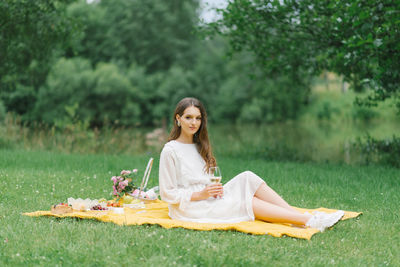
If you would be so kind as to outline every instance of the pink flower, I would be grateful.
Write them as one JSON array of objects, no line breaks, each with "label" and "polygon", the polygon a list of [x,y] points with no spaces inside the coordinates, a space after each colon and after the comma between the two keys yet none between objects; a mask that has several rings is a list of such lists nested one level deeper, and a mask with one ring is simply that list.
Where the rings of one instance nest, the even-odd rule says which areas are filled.
[{"label": "pink flower", "polygon": [[131,174],[131,171],[129,170],[122,170],[121,173],[121,175],[127,175]]},{"label": "pink flower", "polygon": [[118,193],[114,185],[113,188],[113,193],[116,197],[118,194]]},{"label": "pink flower", "polygon": [[121,170],[120,175],[114,176],[112,176],[111,179],[113,182],[113,190],[112,194],[118,197],[123,193],[127,193],[129,194],[133,186],[134,189],[134,187],[133,182],[131,176],[130,178],[130,174],[134,174],[138,172],[137,168],[132,170]]},{"label": "pink flower", "polygon": [[126,186],[125,183],[125,181],[121,182],[118,184],[118,187],[122,190],[124,190]]},{"label": "pink flower", "polygon": [[139,191],[140,193],[140,197],[145,198],[147,197],[146,193],[142,191],[140,191],[137,189],[135,189],[131,194],[132,196],[137,197],[139,196]]},{"label": "pink flower", "polygon": [[135,189],[132,193],[131,195],[135,197],[137,197],[139,194],[139,190],[137,189]]}]

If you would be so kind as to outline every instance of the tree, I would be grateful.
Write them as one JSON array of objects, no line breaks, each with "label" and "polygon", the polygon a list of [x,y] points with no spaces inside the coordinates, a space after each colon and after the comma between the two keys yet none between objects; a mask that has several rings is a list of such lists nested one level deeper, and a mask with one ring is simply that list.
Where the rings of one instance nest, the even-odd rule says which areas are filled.
[{"label": "tree", "polygon": [[371,88],[374,92],[364,103],[371,104],[399,94],[400,84],[400,1],[346,0],[327,1],[307,0],[287,0],[283,1],[273,0],[234,0],[229,2],[227,8],[220,11],[223,16],[220,20],[209,25],[213,31],[228,37],[233,51],[249,50],[255,55],[256,61],[266,75],[270,77],[286,75],[294,79],[300,79],[305,75],[315,75],[324,70],[330,70],[342,75],[350,82],[355,90],[359,91],[366,87]]},{"label": "tree", "polygon": [[69,12],[71,16],[79,18],[84,26],[84,31],[80,39],[74,46],[78,56],[90,59],[93,64],[112,61],[124,66],[128,67],[133,63],[145,68],[147,73],[151,73],[168,70],[173,64],[178,64],[184,67],[188,67],[192,65],[195,54],[191,48],[195,39],[193,29],[197,22],[197,15],[198,1],[194,0],[189,1],[175,0],[171,1],[145,0],[103,0],[98,3],[87,4],[84,0],[69,6]]},{"label": "tree", "polygon": [[27,1],[29,0],[4,0],[0,2],[0,97],[9,111],[14,111],[21,114],[32,108],[38,88],[44,81],[51,64],[55,51],[62,51],[63,47],[67,46],[70,39],[77,29],[77,24],[70,18],[66,14],[66,6],[73,0],[65,1],[43,0]]}]

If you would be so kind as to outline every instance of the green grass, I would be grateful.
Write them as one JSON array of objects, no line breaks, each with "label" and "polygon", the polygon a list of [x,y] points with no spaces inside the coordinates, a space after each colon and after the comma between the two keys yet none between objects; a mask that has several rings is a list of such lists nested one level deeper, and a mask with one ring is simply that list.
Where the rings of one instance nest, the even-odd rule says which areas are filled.
[{"label": "green grass", "polygon": [[[350,266],[400,266],[400,225],[398,204],[400,200],[400,170],[374,166],[360,167],[324,164],[281,163],[234,158],[220,158],[219,162],[225,181],[242,171],[251,170],[263,177],[271,187],[281,194],[293,205],[310,208],[325,207],[364,212],[360,218],[341,222],[332,229],[322,234],[317,234],[309,241],[287,237],[255,236],[232,231],[210,231],[206,232],[180,229],[167,230],[157,226],[122,226],[90,220],[62,219],[43,217],[33,218],[20,215],[24,212],[49,209],[51,204],[65,202],[68,197],[98,198],[109,197],[111,185],[110,176],[125,168],[143,168],[149,156],[69,155],[45,152],[14,150],[0,150],[0,266],[132,266],[136,265],[147,266],[222,266],[261,266],[323,266],[327,265]],[[157,157],[149,186],[157,184]]]}]

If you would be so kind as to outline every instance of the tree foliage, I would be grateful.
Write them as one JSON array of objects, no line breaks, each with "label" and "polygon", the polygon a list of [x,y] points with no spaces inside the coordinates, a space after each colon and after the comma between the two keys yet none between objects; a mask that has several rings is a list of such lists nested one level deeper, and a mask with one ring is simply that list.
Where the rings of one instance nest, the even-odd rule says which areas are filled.
[{"label": "tree foliage", "polygon": [[[211,40],[201,40],[194,35],[198,20],[198,1],[185,1],[179,0],[164,2],[152,0],[110,1],[106,0],[89,4],[82,0],[63,7],[57,11],[62,20],[72,22],[69,18],[74,18],[74,25],[80,25],[79,30],[64,37],[65,44],[58,39],[51,40],[54,49],[52,55],[42,59],[43,63],[35,65],[37,70],[43,70],[43,75],[37,83],[24,83],[20,79],[4,98],[7,105],[7,110],[22,114],[24,120],[44,122],[61,126],[71,119],[83,121],[93,126],[101,126],[106,122],[122,125],[159,125],[168,120],[177,102],[183,97],[192,96],[199,98],[209,107],[209,116],[211,121],[226,122],[244,121],[249,122],[262,122],[294,118],[298,115],[299,104],[304,102],[306,94],[297,95],[297,91],[286,90],[291,87],[287,79],[267,80],[261,76],[257,67],[248,63],[252,61],[251,54],[245,53],[229,58],[224,57],[226,46],[225,40],[218,38]],[[35,51],[35,46],[46,48],[45,44],[31,43],[22,32],[18,35],[27,43],[26,50]],[[67,33],[72,26],[66,24],[62,32]],[[27,81],[38,77],[32,73],[29,73]],[[22,68],[21,62],[15,62],[16,66]],[[20,6],[26,10],[29,6]]]},{"label": "tree foliage", "polygon": [[371,103],[398,95],[400,84],[400,1],[346,0],[327,1],[307,0],[302,1],[292,0],[279,1],[275,0],[234,0],[229,2],[227,8],[219,11],[224,15],[219,21],[210,25],[212,29],[229,38],[231,47],[234,51],[247,50],[252,52],[265,74],[271,77],[283,75],[287,75],[295,80],[306,75],[315,75],[324,70],[330,70],[342,75],[350,82],[355,90],[359,91],[366,87],[373,89],[374,94],[369,97],[367,103]]},{"label": "tree foliage", "polygon": [[22,114],[28,111],[34,105],[36,91],[46,78],[47,73],[50,67],[55,52],[63,50],[68,44],[78,25],[66,15],[66,7],[71,1],[35,0],[36,1],[20,0],[5,0],[0,2],[0,97],[3,99],[8,110]]},{"label": "tree foliage", "polygon": [[[230,1],[220,21],[211,25],[212,29],[219,31],[222,35],[203,40],[197,37],[199,0],[176,0],[170,1],[144,0],[101,0],[89,4],[85,1],[8,0],[0,2],[1,21],[0,48],[2,62],[0,66],[1,80],[0,116],[9,111],[23,115],[24,121],[40,121],[61,126],[71,116],[95,127],[107,122],[125,125],[159,125],[168,120],[176,103],[183,97],[194,96],[203,101],[208,108],[210,121],[219,122],[271,122],[297,118],[308,103],[312,77],[324,70],[332,70],[344,75],[357,88],[367,85],[373,88],[382,99],[397,92],[398,76],[398,21],[394,3],[331,1],[326,4],[316,1],[248,1],[242,0]],[[225,58],[228,45],[226,39],[235,52]],[[360,15],[361,10],[378,17]],[[379,16],[380,12],[385,12],[385,17]]]},{"label": "tree foliage", "polygon": [[72,17],[78,17],[84,26],[84,30],[75,48],[78,56],[90,59],[93,64],[112,61],[125,66],[135,63],[146,68],[146,72],[152,73],[169,69],[173,64],[177,64],[188,67],[193,63],[194,52],[191,48],[195,40],[193,32],[194,25],[198,20],[197,15],[198,1],[193,0],[189,1],[175,0],[166,1],[150,0],[103,0],[98,3],[88,4],[83,0],[70,6],[69,11]]},{"label": "tree foliage", "polygon": [[105,121],[116,122],[122,125],[134,125],[140,123],[139,118],[140,112],[138,102],[139,99],[137,87],[132,86],[128,78],[124,72],[115,65],[111,63],[100,63],[93,69],[90,62],[85,59],[77,58],[69,59],[61,58],[52,68],[47,78],[45,85],[40,89],[34,111],[35,119],[51,124],[57,124],[57,122],[71,115],[69,110],[73,107],[75,108],[73,116],[82,121],[87,121],[93,125],[102,125]]}]

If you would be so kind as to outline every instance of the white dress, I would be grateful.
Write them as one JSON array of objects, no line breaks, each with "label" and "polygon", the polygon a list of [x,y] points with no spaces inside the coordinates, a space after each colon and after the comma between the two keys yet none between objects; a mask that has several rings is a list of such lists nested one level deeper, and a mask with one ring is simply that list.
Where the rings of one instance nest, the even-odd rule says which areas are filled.
[{"label": "white dress", "polygon": [[224,185],[224,196],[220,199],[210,198],[205,200],[195,201],[191,201],[192,193],[202,191],[206,185],[210,183],[209,176],[204,172],[205,162],[197,150],[196,144],[185,144],[174,140],[165,144],[160,156],[159,177],[160,194],[162,199],[169,204],[169,216],[173,219],[195,222],[208,223],[231,223],[245,221],[254,221],[254,216],[252,205],[252,200],[256,191],[264,181],[260,177],[249,171],[244,172],[238,175]]}]

